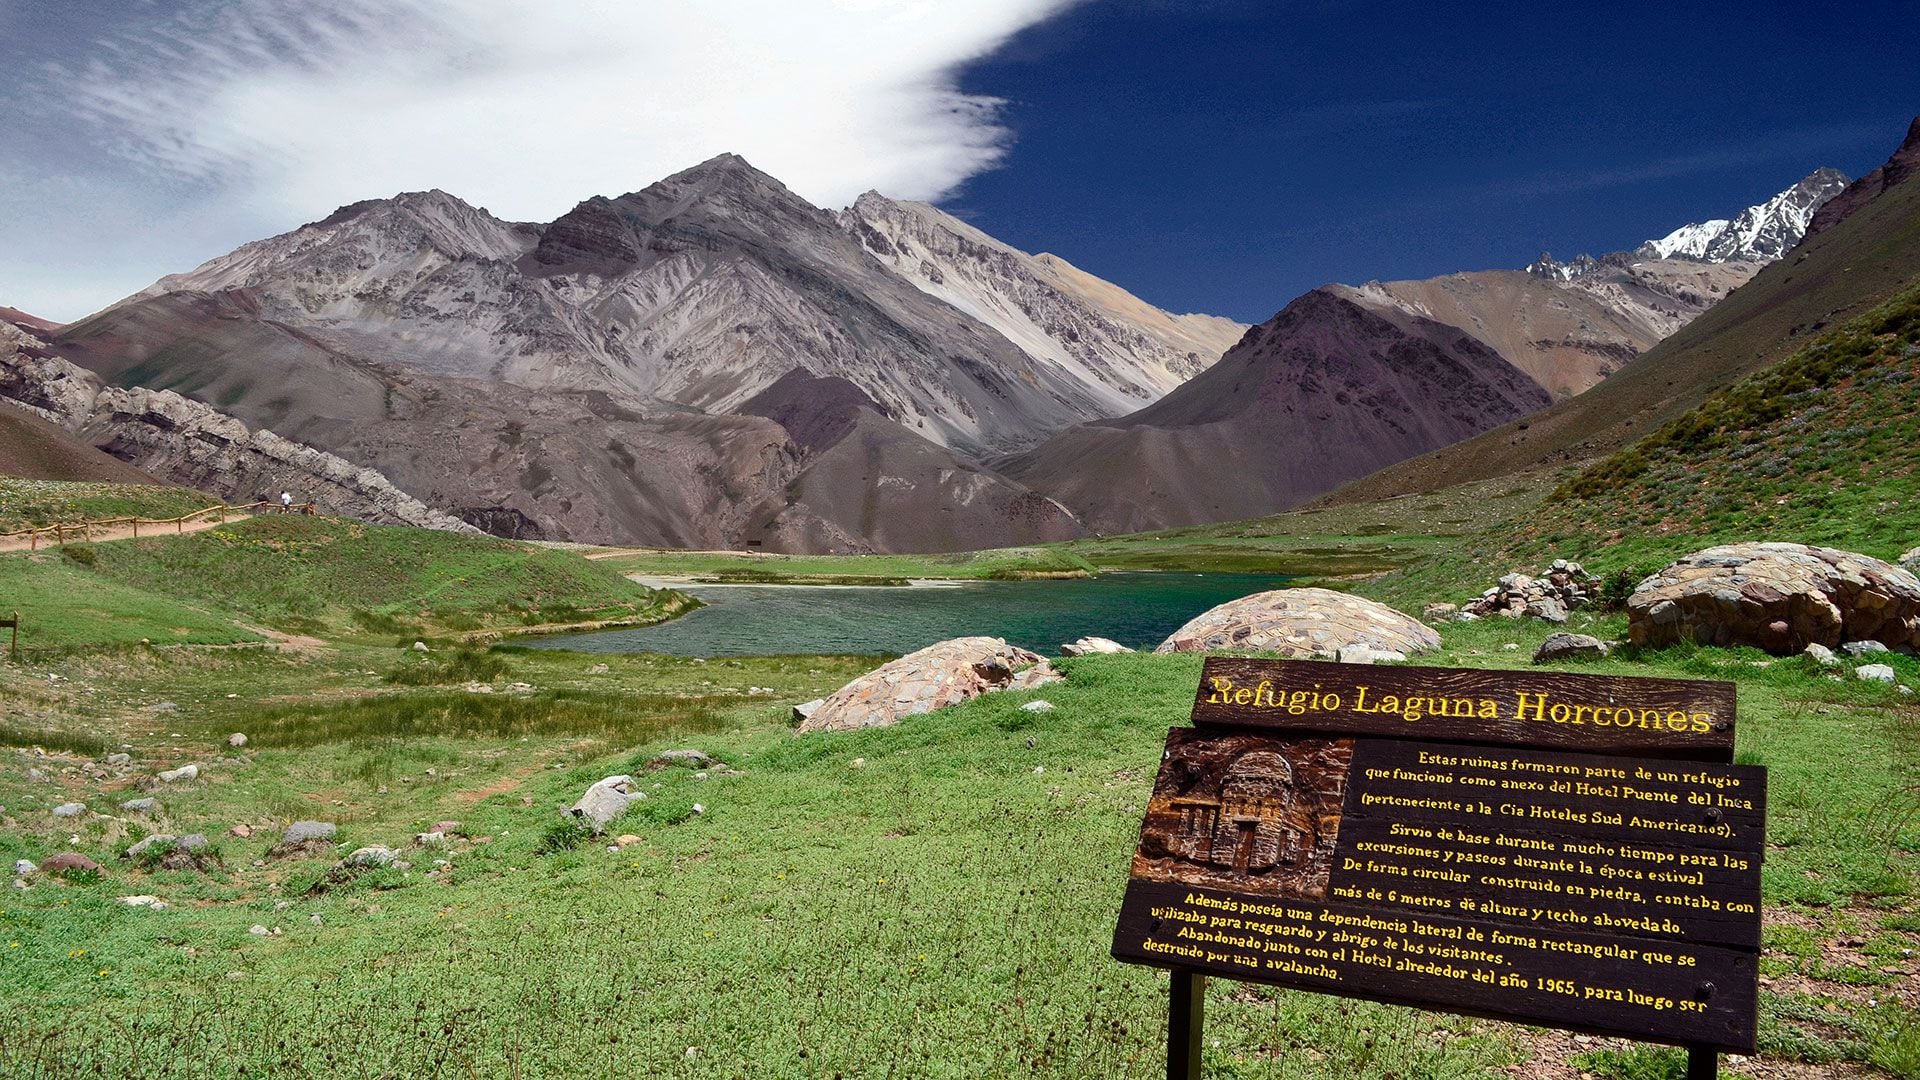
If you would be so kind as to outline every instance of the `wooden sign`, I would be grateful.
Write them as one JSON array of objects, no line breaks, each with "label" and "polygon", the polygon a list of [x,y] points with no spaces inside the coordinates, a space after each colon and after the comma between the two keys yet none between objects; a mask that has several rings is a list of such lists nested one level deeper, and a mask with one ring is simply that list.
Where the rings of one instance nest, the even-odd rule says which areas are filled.
[{"label": "wooden sign", "polygon": [[1198,726],[1230,725],[1296,732],[1343,732],[1429,740],[1508,744],[1580,751],[1731,761],[1736,716],[1734,685],[1724,682],[1612,677],[1546,672],[1358,665],[1213,657],[1206,660],[1191,720]]},{"label": "wooden sign", "polygon": [[1172,729],[1143,825],[1112,947],[1115,958],[1176,969],[1176,979],[1208,974],[1599,1033],[1742,1052],[1754,1050],[1766,770],[1729,765],[1735,717],[1731,684],[1301,662],[1209,659],[1196,698],[1193,729]]}]

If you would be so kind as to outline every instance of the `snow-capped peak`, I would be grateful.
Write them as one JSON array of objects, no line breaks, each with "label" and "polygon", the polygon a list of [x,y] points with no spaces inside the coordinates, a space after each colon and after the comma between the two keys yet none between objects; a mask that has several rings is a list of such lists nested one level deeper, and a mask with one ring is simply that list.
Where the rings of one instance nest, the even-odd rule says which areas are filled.
[{"label": "snow-capped peak", "polygon": [[1675,230],[1664,237],[1643,243],[1636,252],[1651,250],[1653,258],[1671,258],[1676,257],[1698,259],[1704,258],[1709,245],[1732,223],[1727,219],[1715,219],[1702,223],[1690,224]]}]

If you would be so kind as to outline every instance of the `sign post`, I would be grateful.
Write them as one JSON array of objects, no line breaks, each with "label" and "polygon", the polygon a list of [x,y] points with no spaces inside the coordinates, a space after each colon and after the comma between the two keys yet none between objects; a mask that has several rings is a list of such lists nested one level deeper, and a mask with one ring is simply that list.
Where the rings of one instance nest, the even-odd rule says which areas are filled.
[{"label": "sign post", "polygon": [[8,619],[0,619],[0,627],[10,628],[11,634],[9,650],[9,661],[17,661],[18,631],[20,620],[18,611],[14,611]]},{"label": "sign post", "polygon": [[1198,1078],[1204,980],[1211,975],[1689,1047],[1688,1080],[1715,1076],[1718,1050],[1754,1051],[1766,770],[1731,765],[1735,715],[1732,683],[1215,658],[1206,661],[1189,728],[1170,729],[1114,935],[1116,959],[1171,968],[1168,1077]]}]

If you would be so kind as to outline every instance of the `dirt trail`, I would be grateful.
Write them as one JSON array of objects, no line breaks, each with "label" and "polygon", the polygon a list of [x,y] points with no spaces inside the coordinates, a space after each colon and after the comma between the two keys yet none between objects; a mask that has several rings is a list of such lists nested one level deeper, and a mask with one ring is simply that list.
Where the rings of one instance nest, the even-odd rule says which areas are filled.
[{"label": "dirt trail", "polygon": [[[182,523],[155,523],[143,522],[137,527],[140,537],[151,538],[197,532],[223,524],[243,520],[253,515],[236,514],[228,516],[224,522],[215,516]],[[83,537],[77,528],[68,533],[67,543],[93,543],[135,538],[136,532],[134,525],[88,529]],[[25,536],[0,538],[0,551],[28,550],[36,547],[44,549],[60,546],[54,534],[41,533],[36,546],[33,538]]]}]

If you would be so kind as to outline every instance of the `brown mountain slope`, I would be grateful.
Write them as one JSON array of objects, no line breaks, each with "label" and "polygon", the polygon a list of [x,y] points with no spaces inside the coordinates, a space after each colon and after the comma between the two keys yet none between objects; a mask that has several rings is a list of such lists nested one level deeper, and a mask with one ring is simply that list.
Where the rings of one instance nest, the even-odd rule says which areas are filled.
[{"label": "brown mountain slope", "polygon": [[162,481],[99,450],[61,428],[10,403],[0,404],[0,476],[40,480],[156,484]]},{"label": "brown mountain slope", "polygon": [[[1872,308],[1920,278],[1920,182],[1908,176],[1807,237],[1788,255],[1622,371],[1583,394],[1459,444],[1388,467],[1332,494],[1328,502],[1364,502],[1594,458],[1618,449],[1681,414],[1739,378],[1779,362],[1801,346],[1809,333]],[[1894,162],[1920,154],[1920,126],[1917,122]]]},{"label": "brown mountain slope", "polygon": [[741,406],[742,412],[774,419],[805,452],[800,473],[779,496],[770,497],[751,513],[743,535],[768,550],[925,552],[967,550],[1081,538],[1088,532],[1066,508],[885,418],[867,396],[846,379],[813,376],[796,369]]},{"label": "brown mountain slope", "polygon": [[1269,322],[1250,331],[1221,361],[1154,405],[1118,420],[1072,427],[1036,449],[1001,463],[1007,475],[1069,506],[1088,526],[1103,532],[1134,531],[1246,517],[1282,510],[1395,460],[1452,442],[1545,405],[1549,396],[1540,386],[1473,337],[1456,328],[1401,312],[1391,319],[1326,290],[1314,290],[1296,300]]}]

